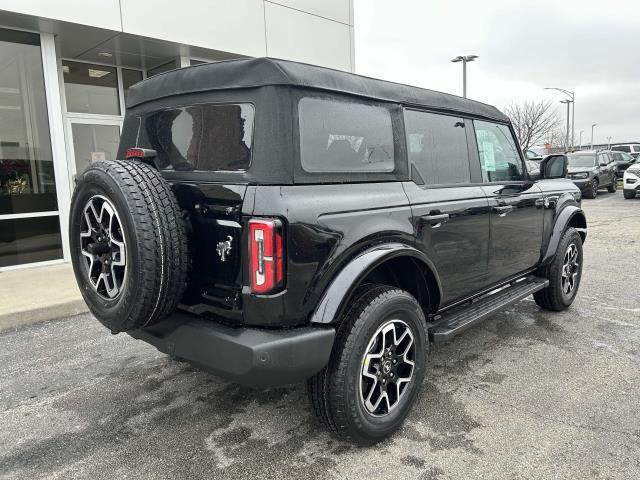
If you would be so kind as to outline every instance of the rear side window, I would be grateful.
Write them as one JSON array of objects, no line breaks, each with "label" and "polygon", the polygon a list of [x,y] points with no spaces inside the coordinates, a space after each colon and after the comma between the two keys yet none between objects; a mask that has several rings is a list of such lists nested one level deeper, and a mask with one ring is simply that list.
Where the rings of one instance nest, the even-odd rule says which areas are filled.
[{"label": "rear side window", "polygon": [[629,153],[631,152],[631,148],[630,146],[620,145],[618,146],[614,146],[610,149],[617,151],[620,151]]},{"label": "rear side window", "polygon": [[157,166],[165,170],[188,171],[239,171],[246,170],[251,162],[254,119],[254,108],[252,104],[202,104],[166,109],[147,114],[142,117],[137,145],[157,150]]},{"label": "rear side window", "polygon": [[633,148],[633,152],[636,153],[640,152],[640,145],[634,145]]},{"label": "rear side window", "polygon": [[406,110],[405,115],[405,127],[407,135],[407,146],[410,163],[415,166],[423,180],[428,184],[447,184],[470,183],[470,169],[464,119],[455,117],[411,110]]},{"label": "rear side window", "polygon": [[499,124],[483,121],[473,120],[475,130],[483,180],[485,182],[519,181],[523,179],[523,169],[522,162],[517,147],[510,130],[506,125]]},{"label": "rear side window", "polygon": [[300,100],[298,106],[301,163],[304,170],[308,172],[331,172],[335,173],[348,172],[356,173],[365,172],[392,172],[394,168],[394,149],[392,124],[390,111],[385,107],[317,98],[304,97]]}]

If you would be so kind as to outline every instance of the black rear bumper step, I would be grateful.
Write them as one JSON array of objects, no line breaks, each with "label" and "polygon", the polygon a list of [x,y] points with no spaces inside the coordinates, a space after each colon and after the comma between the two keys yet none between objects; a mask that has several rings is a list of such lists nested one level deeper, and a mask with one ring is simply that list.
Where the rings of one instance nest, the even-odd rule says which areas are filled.
[{"label": "black rear bumper step", "polygon": [[510,285],[470,303],[459,307],[436,318],[434,324],[429,331],[434,342],[444,342],[449,340],[454,336],[480,322],[495,313],[507,307],[548,286],[549,280],[533,276],[520,281],[515,282]]}]

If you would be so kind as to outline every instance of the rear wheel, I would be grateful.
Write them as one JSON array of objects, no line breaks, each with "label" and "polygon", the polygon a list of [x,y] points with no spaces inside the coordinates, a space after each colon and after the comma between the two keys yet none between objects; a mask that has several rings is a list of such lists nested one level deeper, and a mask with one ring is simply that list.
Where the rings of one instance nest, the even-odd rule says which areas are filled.
[{"label": "rear wheel", "polygon": [[625,199],[631,199],[635,198],[637,192],[629,190],[624,190],[623,193]]},{"label": "rear wheel", "polygon": [[615,193],[617,190],[617,177],[614,176],[612,181],[611,185],[608,186],[607,189],[609,193]]},{"label": "rear wheel", "polygon": [[309,396],[315,412],[320,421],[337,436],[361,445],[371,445],[392,435],[401,425],[416,400],[425,374],[428,340],[424,315],[415,298],[405,291],[382,285],[368,285],[357,290],[353,304],[340,320],[329,365],[308,381]]},{"label": "rear wheel", "polygon": [[553,261],[541,272],[541,276],[549,280],[549,287],[534,293],[534,299],[539,306],[552,311],[563,311],[573,303],[579,287],[581,279],[583,256],[582,240],[577,230],[570,227],[564,233],[559,243]]}]

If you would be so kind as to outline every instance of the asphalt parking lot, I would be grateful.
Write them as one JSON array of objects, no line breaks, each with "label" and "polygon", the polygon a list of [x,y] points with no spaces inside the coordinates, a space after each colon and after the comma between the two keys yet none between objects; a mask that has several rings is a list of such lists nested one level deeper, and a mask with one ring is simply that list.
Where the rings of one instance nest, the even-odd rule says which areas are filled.
[{"label": "asphalt parking lot", "polygon": [[583,201],[589,224],[583,280],[577,301],[571,309],[558,315],[541,311],[530,298],[444,345],[436,346],[430,358],[431,366],[422,395],[401,432],[374,448],[360,449],[335,440],[315,424],[303,384],[264,391],[244,389],[170,359],[145,344],[124,335],[113,336],[88,315],[41,324],[0,335],[0,478],[169,478],[258,479],[391,478],[450,479],[475,478],[517,479],[528,478],[640,478],[640,291],[637,266],[640,261],[640,199],[624,200],[621,193],[601,193],[596,200]]}]

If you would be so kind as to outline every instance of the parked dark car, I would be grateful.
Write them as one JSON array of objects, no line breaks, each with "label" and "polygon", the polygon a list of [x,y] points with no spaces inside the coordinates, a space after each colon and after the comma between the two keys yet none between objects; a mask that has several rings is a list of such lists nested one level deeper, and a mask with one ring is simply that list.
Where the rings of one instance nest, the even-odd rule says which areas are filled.
[{"label": "parked dark car", "polygon": [[623,177],[624,173],[629,166],[633,165],[637,161],[635,157],[628,153],[616,151],[609,151],[610,154],[614,161],[616,165],[616,175],[619,179]]},{"label": "parked dark car", "polygon": [[617,182],[616,165],[610,153],[603,151],[582,151],[568,154],[568,176],[581,191],[586,198],[596,198],[599,189],[606,187],[609,193],[614,193],[617,189]]},{"label": "parked dark car", "polygon": [[414,403],[427,371],[429,343],[445,341],[498,311],[532,294],[540,307],[558,312],[571,306],[580,285],[586,224],[578,190],[568,179],[565,155],[546,156],[536,177],[529,176],[508,118],[492,106],[449,95],[304,64],[272,59],[245,59],[200,65],[157,75],[130,88],[118,157],[123,160],[94,163],[79,176],[71,207],[70,234],[74,272],[90,311],[113,333],[125,332],[204,369],[245,385],[262,387],[307,381],[310,399],[317,416],[335,435],[365,446],[384,439],[398,429]]}]

